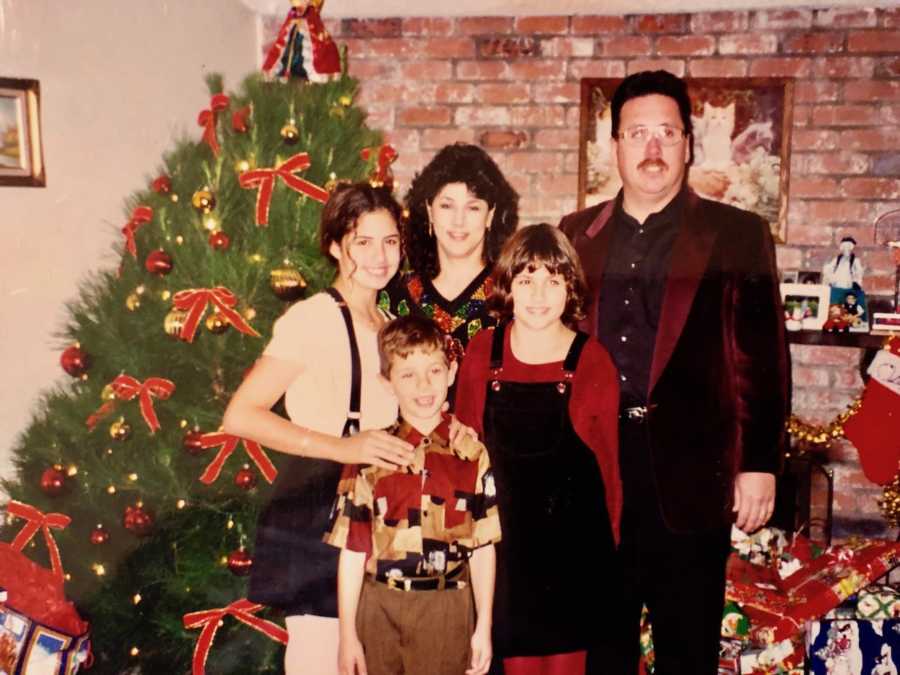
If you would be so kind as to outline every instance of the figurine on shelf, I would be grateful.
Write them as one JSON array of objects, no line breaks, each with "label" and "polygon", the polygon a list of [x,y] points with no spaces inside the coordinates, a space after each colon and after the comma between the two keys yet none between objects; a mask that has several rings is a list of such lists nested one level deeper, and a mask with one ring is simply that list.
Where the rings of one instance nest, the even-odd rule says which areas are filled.
[{"label": "figurine on shelf", "polygon": [[822,328],[824,332],[848,332],[850,327],[850,323],[847,319],[842,305],[833,304],[829,306],[828,314],[828,318]]},{"label": "figurine on shelf", "polygon": [[295,78],[321,83],[335,79],[341,72],[340,56],[336,45],[324,26],[320,12],[324,0],[291,0],[291,8],[274,42],[268,51],[262,69],[265,74],[272,75],[276,65],[280,64],[276,76],[285,80]]},{"label": "figurine on shelf", "polygon": [[851,289],[860,289],[862,283],[864,268],[861,262],[854,252],[856,242],[853,237],[846,236],[841,239],[839,253],[824,265],[822,271],[822,282],[834,288]]}]

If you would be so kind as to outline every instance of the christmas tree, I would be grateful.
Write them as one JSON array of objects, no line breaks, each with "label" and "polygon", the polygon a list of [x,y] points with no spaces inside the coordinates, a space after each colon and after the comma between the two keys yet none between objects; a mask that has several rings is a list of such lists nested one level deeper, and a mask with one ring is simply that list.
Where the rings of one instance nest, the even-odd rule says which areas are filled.
[{"label": "christmas tree", "polygon": [[[43,396],[31,422],[13,450],[16,477],[2,484],[12,499],[47,513],[64,513],[72,523],[33,538],[26,555],[51,567],[51,537],[59,549],[68,595],[91,624],[95,673],[185,673],[206,657],[209,673],[281,673],[282,650],[274,624],[254,625],[254,618],[276,620],[265,608],[255,608],[236,618],[214,614],[184,615],[228,606],[245,597],[256,518],[266,501],[280,458],[258,445],[218,432],[226,402],[269,339],[273,323],[291,301],[329,285],[334,269],[318,252],[318,214],[334,180],[381,179],[393,154],[382,147],[380,135],[364,126],[364,113],[352,104],[357,82],[345,75],[324,83],[268,81],[261,76],[249,76],[238,93],[223,95],[221,78],[210,77],[211,106],[200,113],[198,139],[178,141],[144,188],[127,198],[118,269],[92,274],[68,308],[61,364],[73,380]],[[8,543],[24,527],[22,518],[11,518],[1,534]],[[205,640],[218,625],[209,653],[194,653],[202,632]]]}]

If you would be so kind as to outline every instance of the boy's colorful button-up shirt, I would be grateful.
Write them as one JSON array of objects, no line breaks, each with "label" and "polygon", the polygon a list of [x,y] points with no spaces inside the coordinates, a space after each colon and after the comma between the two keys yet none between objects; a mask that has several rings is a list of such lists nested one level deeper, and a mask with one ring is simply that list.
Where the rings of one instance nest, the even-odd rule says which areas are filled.
[{"label": "boy's colorful button-up shirt", "polygon": [[408,467],[395,471],[372,466],[348,465],[344,468],[332,514],[332,527],[323,539],[331,545],[367,553],[366,572],[373,576],[396,578],[426,578],[449,574],[465,562],[475,548],[499,541],[501,537],[494,482],[487,450],[482,443],[468,436],[452,444],[448,439],[449,418],[445,418],[431,434],[424,436],[404,421],[390,431],[415,446],[414,459]]}]

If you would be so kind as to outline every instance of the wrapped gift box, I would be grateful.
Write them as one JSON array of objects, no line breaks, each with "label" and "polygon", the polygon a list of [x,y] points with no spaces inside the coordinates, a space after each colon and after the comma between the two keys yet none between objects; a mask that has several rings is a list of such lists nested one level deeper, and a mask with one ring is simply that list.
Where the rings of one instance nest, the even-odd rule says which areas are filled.
[{"label": "wrapped gift box", "polygon": [[816,675],[895,675],[900,665],[900,620],[860,620],[836,619],[810,622],[807,633],[807,649],[810,671]]},{"label": "wrapped gift box", "polygon": [[73,605],[66,600],[61,579],[52,573],[29,560],[20,552],[5,543],[0,543],[0,598],[5,592],[5,599],[0,600],[0,672],[9,675],[74,675],[90,657],[90,643],[88,637],[88,624],[81,620]]},{"label": "wrapped gift box", "polygon": [[749,617],[751,624],[751,639],[762,644],[775,644],[803,632],[806,622],[821,618],[848,598],[888,572],[900,562],[900,543],[871,540],[833,546],[783,579],[770,567],[759,567],[733,557],[729,564],[726,597],[738,603]]}]

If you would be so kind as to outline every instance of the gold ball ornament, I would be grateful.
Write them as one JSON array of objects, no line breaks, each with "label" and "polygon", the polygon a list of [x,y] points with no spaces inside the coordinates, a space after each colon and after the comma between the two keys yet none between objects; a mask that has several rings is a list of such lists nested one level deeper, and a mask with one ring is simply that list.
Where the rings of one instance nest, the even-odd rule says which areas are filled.
[{"label": "gold ball ornament", "polygon": [[173,309],[165,316],[163,325],[165,333],[173,337],[180,338],[181,332],[189,312],[177,309]]},{"label": "gold ball ornament", "polygon": [[212,312],[206,317],[205,324],[207,329],[214,334],[222,334],[227,330],[230,324],[225,316],[218,312]]},{"label": "gold ball ornament", "polygon": [[284,142],[289,145],[293,145],[297,143],[299,139],[299,130],[294,119],[292,118],[280,129],[280,135]]},{"label": "gold ball ornament", "polygon": [[119,419],[111,424],[109,430],[110,437],[114,440],[119,441],[125,441],[131,436],[132,430],[131,426],[122,418]]},{"label": "gold ball ornament", "polygon": [[105,385],[101,391],[101,399],[104,401],[112,401],[116,399],[116,395],[115,390],[111,383],[106,385]]},{"label": "gold ball ornament", "polygon": [[216,202],[215,197],[208,187],[205,187],[197,191],[192,196],[192,206],[199,212],[203,214],[208,214],[215,208]]},{"label": "gold ball ornament", "polygon": [[141,304],[140,296],[137,292],[132,292],[126,297],[125,304],[128,310],[133,312],[140,308]]},{"label": "gold ball ornament", "polygon": [[272,290],[279,299],[286,301],[292,301],[301,298],[305,291],[307,284],[301,273],[293,265],[286,264],[270,271],[270,286]]}]

